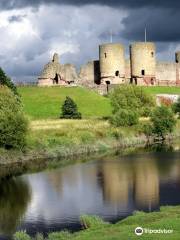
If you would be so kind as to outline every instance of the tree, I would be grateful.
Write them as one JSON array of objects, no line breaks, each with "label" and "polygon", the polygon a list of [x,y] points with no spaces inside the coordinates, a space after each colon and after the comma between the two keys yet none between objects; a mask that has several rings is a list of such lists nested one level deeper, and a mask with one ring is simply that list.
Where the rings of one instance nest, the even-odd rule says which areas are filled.
[{"label": "tree", "polygon": [[157,137],[161,137],[164,140],[167,134],[172,132],[175,126],[176,122],[174,115],[171,109],[165,106],[160,106],[162,107],[156,107],[152,114],[151,118],[152,124],[152,131]]},{"label": "tree", "polygon": [[137,113],[136,112],[124,109],[121,109],[117,112],[111,117],[110,121],[113,125],[117,127],[122,126],[129,126],[136,125],[138,123],[138,119],[139,117]]},{"label": "tree", "polygon": [[173,107],[173,111],[177,114],[178,114],[179,119],[180,117],[180,97],[179,97],[177,102],[173,104],[172,109]]},{"label": "tree", "polygon": [[60,118],[69,119],[81,119],[82,117],[81,118],[81,114],[82,113],[78,112],[78,109],[76,103],[71,98],[67,96],[66,99],[63,104],[62,109],[62,113],[60,117]]},{"label": "tree", "polygon": [[152,96],[145,92],[143,88],[141,87],[136,86],[132,85],[124,85],[116,88],[114,90],[110,95],[111,102],[113,115],[110,120],[113,125],[118,126],[131,126],[137,124],[140,116],[148,116],[151,112],[155,105],[155,101]]},{"label": "tree", "polygon": [[149,114],[154,106],[155,108],[155,101],[153,97],[149,94],[145,92],[143,88],[138,86],[132,85],[122,85],[124,86],[120,86],[114,89],[110,95],[111,103],[113,110],[113,114],[116,114],[120,109],[124,109],[136,112],[140,116],[147,116],[148,111],[149,109]]},{"label": "tree", "polygon": [[27,121],[23,114],[21,105],[19,101],[17,96],[12,93],[12,91],[6,87],[2,86],[0,86],[0,147],[3,147],[7,149],[14,148],[22,149],[25,147],[26,143],[26,136],[28,125]]},{"label": "tree", "polygon": [[17,95],[18,95],[17,89],[13,82],[11,80],[5,73],[2,69],[1,67],[0,69],[0,85],[2,85],[6,86],[11,89],[14,94]]}]

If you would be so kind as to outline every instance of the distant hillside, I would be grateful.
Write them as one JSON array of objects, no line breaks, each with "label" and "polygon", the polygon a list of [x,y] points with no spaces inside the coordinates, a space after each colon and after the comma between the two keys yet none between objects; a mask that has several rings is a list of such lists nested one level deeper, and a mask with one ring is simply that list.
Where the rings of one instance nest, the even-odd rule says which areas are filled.
[{"label": "distant hillside", "polygon": [[79,110],[82,114],[84,118],[95,118],[107,116],[111,114],[111,108],[110,104],[109,99],[87,89],[79,87],[44,87],[42,88],[34,86],[35,87],[19,87],[18,90],[22,97],[24,106],[25,113],[31,117],[31,119],[53,119],[58,118],[60,114],[61,106],[66,97],[66,96],[70,96],[77,103]]}]

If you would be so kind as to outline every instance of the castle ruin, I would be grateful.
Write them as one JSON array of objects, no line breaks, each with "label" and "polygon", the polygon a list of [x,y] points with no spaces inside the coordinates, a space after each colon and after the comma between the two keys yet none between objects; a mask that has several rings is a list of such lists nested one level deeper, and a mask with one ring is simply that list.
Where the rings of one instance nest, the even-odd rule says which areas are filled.
[{"label": "castle ruin", "polygon": [[59,63],[59,58],[58,54],[54,54],[53,60],[45,66],[40,77],[38,79],[38,85],[41,86],[66,85],[82,85],[90,88],[103,89],[107,89],[111,86],[115,85],[132,83],[137,85],[152,86],[158,85],[161,86],[180,86],[180,52],[176,52],[175,57],[175,62],[161,62],[156,60],[156,45],[152,42],[137,42],[132,44],[129,49],[129,59],[125,59],[125,50],[123,45],[119,43],[114,43],[104,44],[99,46],[99,60],[94,61],[90,61],[86,64],[82,66],[79,73],[77,73],[75,66],[70,64],[63,65]]}]

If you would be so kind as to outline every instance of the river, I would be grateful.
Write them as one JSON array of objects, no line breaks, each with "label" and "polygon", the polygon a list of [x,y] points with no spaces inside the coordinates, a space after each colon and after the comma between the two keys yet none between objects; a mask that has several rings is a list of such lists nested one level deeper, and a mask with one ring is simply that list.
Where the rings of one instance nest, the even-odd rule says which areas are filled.
[{"label": "river", "polygon": [[107,221],[115,222],[124,218],[130,215],[136,210],[142,210],[148,212],[159,210],[160,206],[165,205],[180,205],[180,157],[179,144],[174,145],[175,150],[171,148],[157,148],[150,151],[144,150],[128,153],[130,154],[113,154],[97,157],[96,159],[74,164],[59,168],[31,174],[26,174],[1,181],[0,184],[0,239],[9,239],[17,230],[25,230],[32,236],[39,232],[44,233],[46,236],[49,232],[67,229],[71,231],[76,231],[81,229],[79,218],[82,214],[97,215]]}]

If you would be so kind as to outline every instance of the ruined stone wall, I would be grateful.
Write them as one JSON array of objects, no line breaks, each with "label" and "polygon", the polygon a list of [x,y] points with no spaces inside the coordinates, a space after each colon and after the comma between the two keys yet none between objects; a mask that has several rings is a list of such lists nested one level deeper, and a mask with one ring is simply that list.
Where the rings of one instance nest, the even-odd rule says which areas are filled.
[{"label": "ruined stone wall", "polygon": [[176,63],[180,63],[180,51],[179,51],[175,53],[175,59]]},{"label": "ruined stone wall", "polygon": [[78,81],[78,77],[75,66],[71,64],[67,64],[63,65],[59,63],[59,57],[57,53],[55,53],[53,57],[52,61],[45,65],[45,66],[39,78],[38,79],[38,86],[44,86],[63,85],[67,85],[72,83],[76,83]]},{"label": "ruined stone wall", "polygon": [[91,87],[92,86],[95,84],[100,84],[100,76],[99,61],[89,61],[89,62],[81,67],[79,77],[80,81],[79,79],[79,84],[83,84],[82,85]]},{"label": "ruined stone wall", "polygon": [[110,43],[112,44],[106,44],[100,45],[99,50],[100,70],[101,79],[102,83],[105,83],[107,81],[108,81],[113,84],[120,84],[125,77],[125,61],[124,46],[120,44]]},{"label": "ruined stone wall", "polygon": [[78,79],[78,75],[76,69],[76,67],[74,65],[70,64],[64,64],[66,65],[62,65],[61,68],[61,73],[63,80],[64,80],[70,83],[76,83]]},{"label": "ruined stone wall", "polygon": [[156,79],[157,85],[163,85],[168,86],[172,85],[176,85],[177,77],[177,64],[172,62],[157,62],[156,65]]}]

